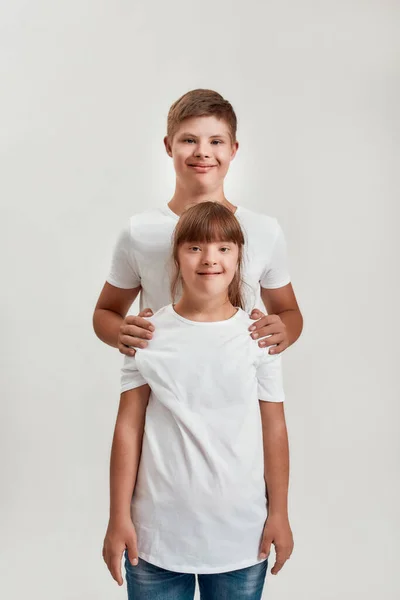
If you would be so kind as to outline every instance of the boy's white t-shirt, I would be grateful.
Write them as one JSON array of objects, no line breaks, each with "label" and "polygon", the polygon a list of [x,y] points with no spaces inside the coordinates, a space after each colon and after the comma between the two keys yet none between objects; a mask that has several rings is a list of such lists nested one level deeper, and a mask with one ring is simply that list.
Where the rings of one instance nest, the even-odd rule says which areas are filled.
[{"label": "boy's white t-shirt", "polygon": [[154,337],[146,349],[138,349],[135,357],[125,357],[121,377],[121,392],[149,383],[151,393],[147,409],[140,465],[131,504],[131,516],[137,532],[139,556],[151,563],[172,571],[192,573],[218,573],[247,567],[263,561],[258,560],[259,547],[267,514],[262,431],[259,401],[283,402],[284,398],[281,369],[281,357],[270,355],[249,336],[248,327],[252,321],[247,313],[240,309],[231,319],[214,322],[189,321],[176,313],[170,303],[149,319],[155,326]]},{"label": "boy's white t-shirt", "polygon": [[[154,312],[171,302],[170,287],[172,235],[179,218],[166,204],[164,207],[143,212],[132,216],[127,227],[123,228],[115,245],[109,274],[106,280],[113,286],[126,289],[142,286],[140,297],[140,310],[151,308]],[[281,227],[276,219],[238,206],[235,214],[241,226],[245,239],[243,270],[245,309],[250,312],[255,307],[265,311],[260,295],[260,286],[270,289],[282,287],[291,281],[288,271],[285,240]]]}]

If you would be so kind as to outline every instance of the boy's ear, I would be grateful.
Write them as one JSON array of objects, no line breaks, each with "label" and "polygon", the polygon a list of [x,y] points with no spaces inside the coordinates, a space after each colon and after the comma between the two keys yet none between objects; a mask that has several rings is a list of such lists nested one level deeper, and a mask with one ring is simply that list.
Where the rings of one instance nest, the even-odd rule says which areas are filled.
[{"label": "boy's ear", "polygon": [[170,144],[168,136],[165,136],[163,141],[164,141],[165,148],[167,153],[170,157],[172,157],[172,153],[171,144]]},{"label": "boy's ear", "polygon": [[239,143],[237,140],[232,146],[231,160],[233,160],[236,155],[237,152],[239,148]]}]

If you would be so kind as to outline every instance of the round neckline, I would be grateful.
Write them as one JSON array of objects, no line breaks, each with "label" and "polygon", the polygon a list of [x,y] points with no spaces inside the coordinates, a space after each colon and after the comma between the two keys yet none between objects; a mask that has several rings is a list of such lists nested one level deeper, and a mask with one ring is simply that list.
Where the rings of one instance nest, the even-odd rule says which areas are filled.
[{"label": "round neckline", "polygon": [[223,325],[231,323],[237,319],[238,319],[241,311],[240,307],[236,307],[238,311],[232,316],[227,319],[216,321],[196,321],[188,319],[182,316],[175,311],[173,304],[169,304],[166,308],[175,318],[181,321],[191,325],[200,326],[210,326]]},{"label": "round neckline", "polygon": [[[167,204],[165,205],[164,205],[162,209],[164,212],[170,216],[171,216],[177,221],[179,220],[180,216],[181,215],[177,215]],[[235,217],[237,217],[241,210],[241,209],[240,205],[237,205],[236,209],[237,210],[233,213]]]}]

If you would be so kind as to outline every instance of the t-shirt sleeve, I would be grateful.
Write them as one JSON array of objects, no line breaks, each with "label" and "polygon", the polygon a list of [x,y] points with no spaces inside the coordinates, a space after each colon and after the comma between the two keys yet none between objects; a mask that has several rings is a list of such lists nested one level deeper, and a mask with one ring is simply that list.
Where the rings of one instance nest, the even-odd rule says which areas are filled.
[{"label": "t-shirt sleeve", "polygon": [[280,355],[270,355],[266,349],[262,349],[263,354],[261,354],[257,367],[258,397],[259,400],[273,402],[283,402],[285,399],[282,377],[282,359]]},{"label": "t-shirt sleeve", "polygon": [[141,281],[132,243],[130,224],[123,228],[118,237],[114,247],[109,273],[107,278],[107,282],[116,287],[124,289],[132,289],[140,286]]},{"label": "t-shirt sleeve", "polygon": [[123,366],[121,370],[121,378],[120,393],[139,387],[146,384],[147,382],[144,378],[139,371],[135,357],[129,356],[125,356]]},{"label": "t-shirt sleeve", "polygon": [[285,238],[282,230],[278,222],[276,220],[276,234],[272,249],[271,255],[267,265],[261,276],[260,281],[261,287],[268,289],[272,289],[282,287],[290,283],[290,277],[288,269],[287,251]]}]

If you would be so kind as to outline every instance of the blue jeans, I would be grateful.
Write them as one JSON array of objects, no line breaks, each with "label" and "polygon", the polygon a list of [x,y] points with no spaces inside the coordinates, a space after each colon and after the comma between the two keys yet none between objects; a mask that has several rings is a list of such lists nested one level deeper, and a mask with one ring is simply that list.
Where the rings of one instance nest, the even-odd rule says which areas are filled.
[{"label": "blue jeans", "polygon": [[[125,550],[125,560],[126,578],[128,590],[128,600],[194,600],[196,574],[174,572],[156,566],[140,558],[137,566],[132,566]],[[211,574],[197,574],[201,600],[261,600],[268,563],[268,559],[249,567],[227,572]]]}]

